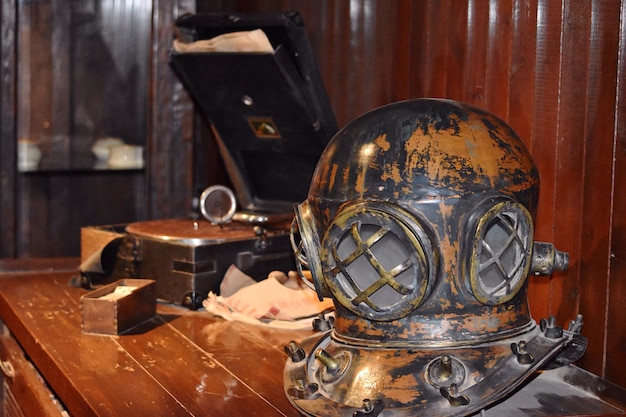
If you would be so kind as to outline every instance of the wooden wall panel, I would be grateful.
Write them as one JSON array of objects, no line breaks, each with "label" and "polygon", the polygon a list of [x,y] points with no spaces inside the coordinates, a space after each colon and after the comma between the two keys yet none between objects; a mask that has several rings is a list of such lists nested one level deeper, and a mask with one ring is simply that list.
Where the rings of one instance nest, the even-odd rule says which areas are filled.
[{"label": "wooden wall panel", "polygon": [[621,385],[626,386],[626,372],[623,364],[626,351],[626,325],[624,325],[624,308],[626,301],[626,192],[624,192],[626,181],[626,56],[623,52],[626,47],[626,3],[622,2],[621,6],[619,36],[619,48],[622,53],[619,57],[616,74],[617,82],[615,131],[614,132],[615,143],[614,184],[612,211],[611,245],[608,302],[607,306],[601,305],[597,307],[605,309],[607,316],[606,324],[607,334],[605,365],[605,375],[610,379],[617,382]]},{"label": "wooden wall panel", "polygon": [[[439,18],[440,8],[448,7],[450,3],[434,4],[430,2],[413,2],[409,12],[412,17],[409,36],[411,40],[410,47],[408,51],[410,68],[408,97],[414,97],[414,91],[421,91],[421,96],[436,97],[445,97],[447,74],[450,68],[459,69],[463,67],[454,65],[454,60],[464,58],[456,53],[448,53],[448,25],[443,24]],[[464,22],[459,20],[464,18],[460,15],[460,19],[456,21],[458,27],[463,28]]]},{"label": "wooden wall panel", "polygon": [[[517,113],[530,115],[531,119],[529,124],[525,126],[518,124],[515,129],[525,128],[524,132],[530,133],[530,149],[540,173],[541,183],[538,208],[542,221],[536,222],[535,239],[554,242],[555,202],[556,163],[558,142],[557,138],[559,93],[555,86],[559,86],[561,62],[560,57],[561,11],[559,2],[542,2],[536,5],[536,20],[529,19],[528,28],[536,27],[533,83],[527,86],[525,94],[533,100],[516,109]],[[550,279],[530,277],[529,294],[534,314],[540,317],[545,317],[552,312],[551,305],[551,288]],[[528,30],[532,39],[532,28]],[[552,280],[560,276],[558,273]]]},{"label": "wooden wall panel", "polygon": [[148,122],[148,133],[146,137],[148,164],[147,183],[148,190],[144,203],[147,218],[154,219],[186,216],[190,211],[191,205],[193,174],[192,156],[193,144],[193,106],[190,98],[168,64],[169,60],[168,56],[174,36],[174,22],[177,17],[195,11],[195,3],[191,0],[161,0],[153,2],[152,27],[160,29],[153,32],[151,40],[149,96],[150,98],[150,110]]},{"label": "wooden wall panel", "polygon": [[144,177],[142,172],[125,172],[83,173],[76,175],[70,172],[49,174],[43,173],[33,173],[18,176],[17,180],[20,193],[29,197],[22,198],[19,203],[18,223],[21,235],[16,244],[16,252],[23,257],[77,256],[80,252],[80,227],[88,225],[119,224],[131,221],[137,217],[136,200],[143,185]]},{"label": "wooden wall panel", "polygon": [[512,0],[490,0],[489,5],[487,32],[487,39],[485,47],[485,98],[483,107],[493,109],[493,112],[504,119],[508,119],[509,111],[509,102],[511,83],[511,63],[516,53],[511,47],[513,10]]},{"label": "wooden wall panel", "polygon": [[[559,99],[557,109],[557,145],[555,158],[554,207],[554,234],[553,241],[560,249],[570,252],[570,268],[567,274],[561,274],[551,279],[551,314],[557,314],[561,322],[569,319],[578,312],[579,295],[576,290],[580,279],[581,243],[582,224],[581,219],[583,201],[584,173],[584,132],[585,126],[584,111],[586,103],[586,89],[581,87],[585,84],[588,67],[589,43],[584,40],[589,38],[590,28],[590,6],[588,2],[574,2],[570,7],[564,8],[561,16],[560,71],[559,85],[547,86],[557,91]],[[590,348],[598,345],[592,342]]]},{"label": "wooden wall panel", "polygon": [[16,239],[16,177],[15,173],[16,157],[16,124],[15,111],[16,89],[16,68],[15,39],[16,27],[15,0],[1,0],[0,5],[0,60],[1,64],[0,75],[0,257],[14,257],[16,253],[15,243]]},{"label": "wooden wall panel", "polygon": [[[585,333],[594,343],[590,344],[587,358],[581,363],[596,373],[607,371],[609,366],[605,358],[607,346],[599,341],[615,340],[608,326],[598,326],[593,323],[605,323],[608,305],[607,292],[611,279],[621,279],[609,270],[611,246],[611,201],[613,192],[621,192],[623,179],[613,184],[613,169],[615,138],[616,78],[619,48],[620,2],[599,1],[592,3],[590,21],[588,65],[586,76],[586,96],[584,106],[584,162],[582,200],[580,248],[580,273],[578,285],[572,283],[563,294],[567,296],[575,292],[579,293],[579,310],[587,315],[588,325]],[[626,375],[622,375],[619,382],[626,385]],[[580,141],[571,145],[581,147]],[[565,300],[560,305],[566,306],[569,302]]]},{"label": "wooden wall panel", "polygon": [[510,67],[509,74],[508,111],[505,117],[528,147],[532,142],[532,135],[533,111],[521,111],[521,109],[533,109],[534,95],[528,93],[535,90],[535,83],[537,48],[537,4],[527,1],[514,1],[512,7],[512,12],[510,28]]}]

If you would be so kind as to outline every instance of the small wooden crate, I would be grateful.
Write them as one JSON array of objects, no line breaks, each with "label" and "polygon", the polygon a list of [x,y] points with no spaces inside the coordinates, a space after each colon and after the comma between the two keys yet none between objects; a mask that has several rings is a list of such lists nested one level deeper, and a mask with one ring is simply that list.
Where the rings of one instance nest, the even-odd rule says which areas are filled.
[{"label": "small wooden crate", "polygon": [[82,331],[86,333],[94,333],[114,335],[123,333],[136,325],[153,317],[156,313],[156,281],[147,279],[122,279],[89,292],[81,297],[82,323]]}]

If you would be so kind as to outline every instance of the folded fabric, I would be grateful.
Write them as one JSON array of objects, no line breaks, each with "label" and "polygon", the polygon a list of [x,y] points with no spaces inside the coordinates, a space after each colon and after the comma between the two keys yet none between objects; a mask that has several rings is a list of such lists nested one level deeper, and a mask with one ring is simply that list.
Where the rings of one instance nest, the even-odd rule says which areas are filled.
[{"label": "folded fabric", "polygon": [[291,273],[287,276],[283,273],[273,272],[266,279],[239,289],[233,294],[229,296],[219,296],[211,292],[203,303],[203,307],[208,311],[229,320],[233,320],[284,328],[312,328],[312,318],[333,309],[332,299],[319,300],[315,291],[311,289],[298,278],[296,273]]}]

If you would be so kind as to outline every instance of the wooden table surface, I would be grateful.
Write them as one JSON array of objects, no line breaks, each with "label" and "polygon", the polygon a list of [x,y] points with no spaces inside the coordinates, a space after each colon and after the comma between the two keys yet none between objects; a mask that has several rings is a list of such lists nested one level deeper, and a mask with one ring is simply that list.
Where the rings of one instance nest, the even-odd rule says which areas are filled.
[{"label": "wooden table surface", "polygon": [[156,317],[120,336],[84,334],[81,330],[80,298],[87,290],[67,285],[73,273],[61,270],[58,266],[43,273],[26,271],[2,274],[0,281],[0,316],[35,365],[50,384],[69,412],[76,416],[157,416],[205,415],[216,416],[300,416],[284,395],[282,371],[287,357],[282,348],[291,340],[301,339],[311,332],[272,329],[223,320],[204,312],[194,312],[181,307],[158,304]]}]

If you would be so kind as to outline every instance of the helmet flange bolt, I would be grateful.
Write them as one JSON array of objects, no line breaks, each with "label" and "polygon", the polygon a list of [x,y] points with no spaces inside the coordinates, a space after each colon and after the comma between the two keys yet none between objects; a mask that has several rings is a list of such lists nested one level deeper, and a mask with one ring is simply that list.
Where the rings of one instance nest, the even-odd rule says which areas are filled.
[{"label": "helmet flange bolt", "polygon": [[353,417],[376,417],[383,411],[384,407],[384,402],[381,400],[376,400],[373,404],[370,399],[363,399],[363,410],[358,410],[353,413]]},{"label": "helmet flange bolt", "polygon": [[332,329],[334,325],[334,317],[331,316],[327,318],[326,317],[324,313],[319,313],[318,318],[314,319],[312,325],[314,330],[321,332],[327,331]]},{"label": "helmet flange bolt", "polygon": [[305,352],[304,351],[301,347],[299,347],[295,341],[290,341],[289,344],[284,347],[284,349],[288,356],[291,358],[292,362],[296,363],[302,361],[306,356]]},{"label": "helmet flange bolt", "polygon": [[436,388],[447,387],[453,385],[457,386],[463,383],[465,379],[465,369],[460,361],[446,354],[435,359],[429,366],[427,372],[428,381]]},{"label": "helmet flange bolt", "polygon": [[470,401],[466,395],[458,395],[458,388],[457,384],[452,384],[448,387],[444,387],[440,388],[440,392],[442,396],[448,400],[451,406],[456,407],[468,405]]},{"label": "helmet flange bolt", "polygon": [[547,319],[541,319],[540,323],[540,327],[542,331],[547,338],[554,339],[560,339],[563,335],[563,329],[556,325],[556,317],[552,315]]},{"label": "helmet flange bolt", "polygon": [[572,320],[569,325],[568,330],[569,331],[576,334],[580,333],[581,330],[583,325],[583,316],[582,314],[578,314],[575,320]]},{"label": "helmet flange bolt", "polygon": [[287,391],[288,395],[294,398],[303,399],[310,399],[315,396],[318,391],[318,385],[314,383],[308,384],[303,378],[299,377],[295,379],[295,385],[292,385]]},{"label": "helmet flange bolt", "polygon": [[521,341],[518,343],[512,343],[511,346],[512,353],[516,355],[518,363],[525,365],[533,364],[534,360],[533,355],[529,353],[526,348],[527,345],[525,341]]}]

